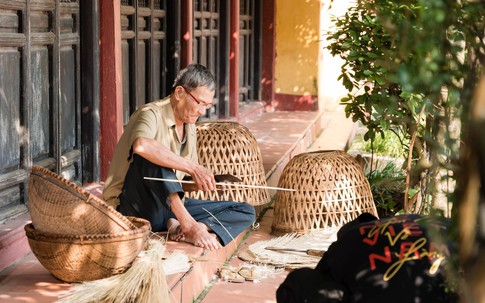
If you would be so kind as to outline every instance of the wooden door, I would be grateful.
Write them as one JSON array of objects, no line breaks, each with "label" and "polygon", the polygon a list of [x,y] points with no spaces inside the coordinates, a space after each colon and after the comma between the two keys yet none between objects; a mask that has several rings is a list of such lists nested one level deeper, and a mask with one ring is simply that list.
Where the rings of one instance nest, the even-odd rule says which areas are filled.
[{"label": "wooden door", "polygon": [[167,76],[167,0],[121,0],[121,18],[123,85],[124,123],[127,123],[130,115],[140,106],[147,103],[164,97],[170,93],[170,88],[171,84]]},{"label": "wooden door", "polygon": [[81,159],[80,112],[80,103],[79,4],[77,0],[40,0],[22,1],[0,0],[0,171],[0,222],[26,212],[28,175],[31,165],[40,165],[75,181],[82,179]]},{"label": "wooden door", "polygon": [[261,1],[253,0],[240,0],[239,54],[239,101],[247,102],[260,99],[260,83],[261,67],[260,63],[261,49],[261,24]]},{"label": "wooden door", "polygon": [[217,85],[214,101],[214,106],[207,112],[205,117],[201,117],[201,120],[211,119],[215,119],[219,117],[225,117],[228,113],[228,78],[229,66],[228,62],[229,50],[229,42],[227,37],[229,28],[228,9],[228,1],[212,0],[194,0],[193,13],[193,62],[201,64],[207,67],[215,77]]}]

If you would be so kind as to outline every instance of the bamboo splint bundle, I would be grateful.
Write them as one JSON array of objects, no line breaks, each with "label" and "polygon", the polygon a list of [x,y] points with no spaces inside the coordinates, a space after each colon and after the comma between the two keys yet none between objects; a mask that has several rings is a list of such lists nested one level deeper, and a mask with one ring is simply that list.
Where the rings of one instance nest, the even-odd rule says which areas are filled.
[{"label": "bamboo splint bundle", "polygon": [[276,193],[274,208],[274,219],[272,225],[273,234],[293,232],[304,233],[314,229],[321,229],[333,226],[340,226],[354,219],[363,212],[369,212],[377,217],[377,213],[368,181],[365,176],[361,167],[352,156],[342,151],[318,151],[300,154],[291,159],[284,169],[280,178],[278,186],[297,189],[295,192],[286,192],[280,191]]},{"label": "bamboo splint bundle", "polygon": [[[230,174],[235,176],[242,180],[242,184],[249,184],[254,185],[267,186],[265,174],[260,150],[256,140],[248,128],[236,122],[204,122],[197,124],[197,146],[199,163],[208,168],[215,174]],[[215,200],[230,200],[238,202],[247,202],[252,205],[260,205],[268,203],[270,200],[268,189],[264,188],[247,188],[229,187],[222,191],[206,192],[200,191],[188,192],[187,196],[198,199]]]},{"label": "bamboo splint bundle", "polygon": [[164,302],[170,302],[169,288],[167,283],[166,276],[176,273],[189,271],[190,266],[188,256],[179,252],[174,252],[166,259],[162,261],[166,253],[166,248],[161,240],[149,239],[147,242],[147,249],[140,254],[139,258],[136,259],[132,267],[122,274],[98,280],[81,283],[76,285],[61,296],[59,303],[130,303],[134,302],[141,303]]},{"label": "bamboo splint bundle", "polygon": [[[282,236],[266,240],[258,241],[249,245],[246,249],[241,251],[237,256],[241,259],[251,263],[272,265],[278,267],[283,267],[289,269],[294,269],[304,267],[314,268],[322,258],[299,252],[284,251],[284,249],[295,250],[306,250],[310,249],[326,251],[331,244],[336,240],[336,235],[339,227],[333,227],[325,230],[315,230],[303,235],[296,233],[289,233]],[[281,248],[283,251],[275,251],[268,248]]]}]

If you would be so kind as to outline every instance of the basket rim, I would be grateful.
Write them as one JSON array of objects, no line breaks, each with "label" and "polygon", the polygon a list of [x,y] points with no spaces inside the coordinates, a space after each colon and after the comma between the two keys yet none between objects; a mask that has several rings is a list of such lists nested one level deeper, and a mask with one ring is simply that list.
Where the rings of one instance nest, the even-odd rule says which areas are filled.
[{"label": "basket rim", "polygon": [[104,242],[102,243],[112,242],[116,242],[139,238],[147,235],[151,231],[150,222],[142,218],[132,217],[127,217],[127,219],[140,224],[140,226],[135,229],[116,233],[106,234],[88,234],[84,235],[66,234],[61,234],[39,231],[35,229],[33,223],[29,223],[24,226],[25,233],[29,239],[42,242],[57,243],[84,244],[90,244]]},{"label": "basket rim", "polygon": [[222,123],[229,124],[236,124],[246,127],[240,123],[236,121],[200,121],[196,123],[196,125],[209,124],[216,124],[214,123],[220,124],[224,124]]},{"label": "basket rim", "polygon": [[44,179],[46,181],[65,189],[65,190],[81,199],[86,203],[90,205],[106,215],[109,218],[123,229],[128,230],[138,229],[132,222],[101,199],[87,191],[73,182],[41,166],[33,165],[30,173]]}]

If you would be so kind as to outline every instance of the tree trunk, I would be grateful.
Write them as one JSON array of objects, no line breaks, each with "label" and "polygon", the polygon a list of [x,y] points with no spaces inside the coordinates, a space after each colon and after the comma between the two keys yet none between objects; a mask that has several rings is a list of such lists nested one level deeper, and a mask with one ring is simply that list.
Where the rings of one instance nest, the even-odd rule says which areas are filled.
[{"label": "tree trunk", "polygon": [[458,191],[459,197],[458,212],[460,244],[460,264],[465,274],[465,281],[461,284],[463,291],[462,303],[473,303],[477,302],[481,303],[485,302],[485,257],[485,249],[483,246],[485,239],[485,183],[485,159],[485,137],[482,132],[485,127],[485,76],[476,89],[471,108],[470,120],[465,139],[465,144],[462,155],[463,169],[458,180]]}]

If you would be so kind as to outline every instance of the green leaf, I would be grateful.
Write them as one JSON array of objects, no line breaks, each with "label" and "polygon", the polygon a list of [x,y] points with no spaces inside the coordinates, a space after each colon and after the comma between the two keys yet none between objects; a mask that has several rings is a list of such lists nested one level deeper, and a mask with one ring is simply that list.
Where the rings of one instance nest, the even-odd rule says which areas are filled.
[{"label": "green leaf", "polygon": [[342,45],[342,49],[344,49],[344,50],[348,49],[352,47],[352,43],[350,42],[344,42]]},{"label": "green leaf", "polygon": [[413,188],[409,188],[408,191],[408,195],[409,199],[411,199],[420,191],[417,189]]},{"label": "green leaf", "polygon": [[374,79],[379,85],[383,85],[385,82],[385,81],[382,77],[378,76],[375,76]]},{"label": "green leaf", "polygon": [[370,59],[375,59],[379,57],[379,56],[375,54],[370,52],[366,52],[366,56]]},{"label": "green leaf", "polygon": [[344,78],[343,81],[344,87],[349,91],[351,91],[353,88],[353,84],[348,78]]}]

